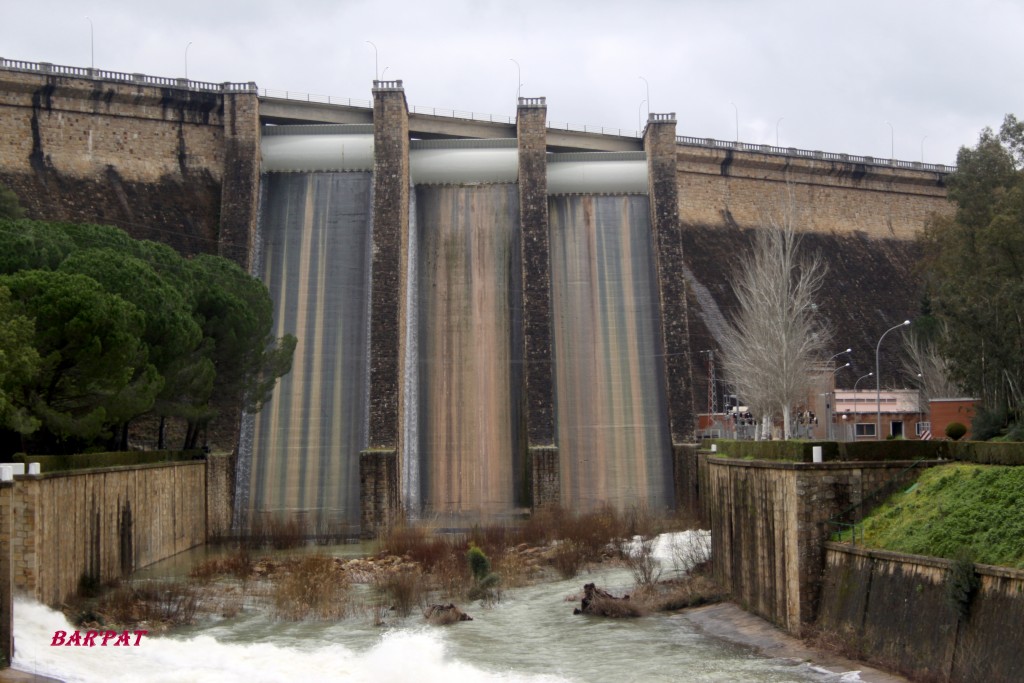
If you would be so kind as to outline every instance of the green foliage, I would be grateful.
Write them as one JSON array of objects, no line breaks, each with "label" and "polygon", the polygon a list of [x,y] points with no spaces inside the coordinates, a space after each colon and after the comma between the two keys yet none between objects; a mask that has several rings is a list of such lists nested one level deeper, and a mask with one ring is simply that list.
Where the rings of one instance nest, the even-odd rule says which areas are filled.
[{"label": "green foliage", "polygon": [[[116,227],[21,220],[0,215],[0,418],[0,429],[9,443],[49,451],[87,447],[125,432],[128,422],[145,413],[186,418],[189,422],[187,445],[194,445],[200,426],[214,414],[212,403],[215,384],[220,398],[241,398],[248,411],[259,411],[279,377],[290,370],[296,339],[290,335],[275,339],[269,294],[264,286],[227,259],[206,255],[187,260],[166,245],[135,240]],[[10,434],[33,435],[28,441],[11,439]]]},{"label": "green foliage", "polygon": [[490,561],[482,549],[475,545],[471,545],[467,553],[467,559],[472,574],[475,579],[479,581],[487,577],[491,572],[491,566]]},{"label": "green foliage", "polygon": [[0,186],[0,219],[17,219],[22,217],[24,213],[14,192],[5,187]]},{"label": "green foliage", "polygon": [[[986,441],[1000,435],[1006,424],[1007,416],[1005,409],[1000,407],[993,409],[981,408],[975,414],[971,422],[971,429],[972,439],[980,441]],[[957,440],[961,437],[956,437]]]},{"label": "green foliage", "polygon": [[31,433],[39,427],[40,422],[18,398],[21,387],[33,381],[39,372],[40,358],[33,344],[35,333],[35,325],[32,319],[18,312],[12,302],[9,289],[0,287],[0,428],[5,428],[23,434]]},{"label": "green foliage", "polygon": [[59,442],[96,439],[102,435],[106,424],[119,422],[150,407],[161,384],[160,377],[146,359],[147,350],[142,340],[143,316],[139,309],[118,296],[105,292],[96,281],[83,275],[31,270],[0,277],[0,285],[8,287],[20,313],[35,320],[35,347],[40,357],[40,368],[33,381],[23,385],[17,401],[20,407],[29,410],[56,441],[47,445],[55,448]]},{"label": "green foliage", "polygon": [[25,219],[21,220],[0,219],[0,274],[9,274],[24,270],[38,269],[55,270],[67,256],[77,248],[73,240],[56,224]]},{"label": "green foliage", "polygon": [[991,466],[968,464],[952,464],[932,468],[923,472],[916,486],[894,496],[864,520],[865,545],[886,550],[954,559],[966,548],[974,549],[976,562],[1024,569],[1024,467]]},{"label": "green foliage", "polygon": [[965,425],[959,422],[952,422],[947,425],[945,429],[945,435],[952,440],[957,441],[963,437],[967,433],[967,429]]},{"label": "green foliage", "polygon": [[976,146],[959,150],[956,172],[947,179],[949,196],[957,205],[955,216],[937,216],[930,220],[920,240],[926,254],[924,272],[937,318],[948,327],[940,349],[950,362],[951,378],[990,408],[1020,409],[1024,400],[1024,304],[1024,175],[1021,152],[1024,147],[1024,126],[1009,114],[998,134],[985,128]]},{"label": "green foliage", "polygon": [[969,616],[971,602],[980,585],[980,580],[975,571],[975,564],[968,552],[962,550],[960,554],[955,558],[946,581],[946,600],[951,609],[956,612],[961,620],[966,620]]},{"label": "green foliage", "polygon": [[199,451],[126,451],[122,452],[107,452],[67,455],[32,455],[16,454],[11,460],[25,464],[38,463],[42,473],[46,473],[131,466],[196,460],[201,455]]}]

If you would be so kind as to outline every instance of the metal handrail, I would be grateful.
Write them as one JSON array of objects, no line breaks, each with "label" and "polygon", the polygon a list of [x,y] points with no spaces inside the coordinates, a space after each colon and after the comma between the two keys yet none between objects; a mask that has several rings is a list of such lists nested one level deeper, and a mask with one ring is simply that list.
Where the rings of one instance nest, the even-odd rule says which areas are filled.
[{"label": "metal handrail", "polygon": [[837,528],[841,541],[844,530],[849,529],[851,533],[851,543],[856,547],[857,528],[863,521],[863,515],[859,515],[860,519],[852,522],[839,521],[850,514],[864,508],[867,503],[877,498],[884,492],[889,495],[898,488],[895,484],[901,477],[927,460],[926,458],[919,458],[890,478],[878,488],[873,491],[856,503],[825,521],[828,526]]},{"label": "metal handrail", "polygon": [[[129,83],[212,92],[256,92],[260,97],[372,109],[372,102],[366,100],[271,89],[259,89],[254,82],[236,82],[214,83],[88,68],[57,65],[45,62],[32,62],[0,58],[0,68],[11,70],[115,82]],[[878,159],[873,157],[740,142],[676,135],[676,144],[716,149],[728,149],[781,156],[825,160],[942,173],[951,173],[957,170],[955,166],[891,159]],[[487,114],[445,108],[418,106],[410,107],[410,113],[493,123],[516,124],[515,116]],[[641,131],[609,127],[547,121],[548,130],[561,130],[624,137],[643,138]]]},{"label": "metal handrail", "polygon": [[955,166],[891,159],[883,159],[867,156],[825,152],[818,150],[807,150],[791,147],[780,147],[771,145],[719,140],[711,138],[699,138],[687,136],[676,136],[676,144],[709,148],[728,149],[772,155],[852,163],[945,173],[951,173],[957,171]]},{"label": "metal handrail", "polygon": [[46,62],[32,62],[0,58],[0,68],[15,71],[36,73],[101,81],[148,85],[212,92],[256,92],[257,88],[255,82],[234,82],[214,83],[190,80],[183,78],[175,78],[152,76],[136,73],[119,72],[100,69],[57,65]]}]

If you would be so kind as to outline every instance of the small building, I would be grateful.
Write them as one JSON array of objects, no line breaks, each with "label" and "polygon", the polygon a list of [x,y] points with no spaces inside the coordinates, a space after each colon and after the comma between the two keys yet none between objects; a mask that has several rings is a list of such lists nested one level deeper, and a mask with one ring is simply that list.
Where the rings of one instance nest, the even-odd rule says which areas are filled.
[{"label": "small building", "polygon": [[920,406],[920,396],[918,390],[900,390],[866,391],[836,390],[833,418],[835,439],[843,441],[870,440],[893,438],[915,439],[930,438],[928,421]]},{"label": "small building", "polygon": [[950,423],[959,422],[966,426],[968,431],[963,438],[964,440],[972,438],[971,429],[971,424],[980,401],[973,398],[940,398],[930,400],[930,427],[934,438],[945,438],[945,429]]}]

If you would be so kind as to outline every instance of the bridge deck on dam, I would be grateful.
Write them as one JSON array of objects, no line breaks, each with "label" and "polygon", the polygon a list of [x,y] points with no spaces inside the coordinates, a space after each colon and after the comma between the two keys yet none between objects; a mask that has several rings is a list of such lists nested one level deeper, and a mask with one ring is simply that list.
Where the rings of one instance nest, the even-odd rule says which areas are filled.
[{"label": "bridge deck on dam", "polygon": [[[373,123],[373,111],[371,107],[352,104],[339,104],[260,96],[260,120],[266,124],[287,125],[316,123],[340,124]],[[453,116],[451,110],[441,110],[445,113],[427,113],[412,110],[409,115],[410,136],[421,139],[516,138],[515,118],[495,116],[490,120]],[[547,146],[552,151],[643,151],[642,139],[638,137],[555,128],[547,128]]]}]

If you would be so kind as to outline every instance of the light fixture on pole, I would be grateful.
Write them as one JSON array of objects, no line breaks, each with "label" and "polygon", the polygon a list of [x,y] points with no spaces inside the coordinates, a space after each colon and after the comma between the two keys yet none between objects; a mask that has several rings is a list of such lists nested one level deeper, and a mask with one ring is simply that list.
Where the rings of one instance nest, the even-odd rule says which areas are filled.
[{"label": "light fixture on pole", "polygon": [[834,404],[836,399],[835,386],[835,376],[838,371],[850,367],[852,363],[849,362],[836,368],[832,373],[832,382],[831,391],[826,394],[826,435],[828,440],[833,440],[833,415],[836,413]]},{"label": "light fixture on pole", "polygon": [[784,118],[785,117],[781,117],[777,120],[776,129],[776,147],[780,147],[779,136],[779,125]]},{"label": "light fixture on pole", "polygon": [[380,80],[379,77],[378,51],[377,47],[372,41],[366,40],[368,41],[364,41],[369,44],[373,47],[375,54],[375,81]]},{"label": "light fixture on pole", "polygon": [[734,107],[735,117],[735,127],[736,135],[735,139],[738,144],[739,140],[739,136],[738,113],[738,106],[733,102],[729,103]]},{"label": "light fixture on pole", "polygon": [[884,122],[890,127],[891,147],[890,159],[895,159],[894,150],[894,130],[892,125],[888,120]]},{"label": "light fixture on pole", "polygon": [[921,143],[921,162],[924,163],[924,143],[928,136],[926,135],[922,138]]},{"label": "light fixture on pole", "polygon": [[645,77],[639,75],[639,79],[644,81],[646,90],[646,97],[648,117],[649,117],[651,108],[650,105],[649,82]]},{"label": "light fixture on pole", "polygon": [[[869,373],[861,377],[855,382],[854,387],[854,414],[855,426],[856,422],[858,413],[858,399],[857,388],[860,381],[864,379],[875,375],[874,371]],[[856,432],[854,434],[854,440],[856,440]],[[856,426],[853,428],[856,430]]]},{"label": "light fixture on pole", "polygon": [[848,348],[835,354],[829,358],[826,362],[829,362],[841,355],[845,354],[849,354],[852,352],[852,348]]},{"label": "light fixture on pole", "polygon": [[641,112],[642,107],[648,100],[642,100],[638,107],[638,131],[642,133],[644,129],[642,125]]},{"label": "light fixture on pole", "polygon": [[882,341],[888,333],[908,325],[912,322],[908,319],[899,324],[892,327],[885,331],[881,336],[876,346],[876,368],[875,372],[876,380],[876,440],[880,440],[881,411],[880,410],[880,371],[879,360],[880,346]]},{"label": "light fixture on pole", "polygon": [[521,88],[522,84],[521,79],[521,68],[519,62],[512,58],[508,58],[517,66],[517,102],[521,95]]},{"label": "light fixture on pole", "polygon": [[188,81],[188,51],[192,43],[190,40],[186,46],[184,55],[185,71],[185,80]]},{"label": "light fixture on pole", "polygon": [[89,16],[83,17],[89,22],[90,26],[90,69],[94,69],[94,28],[92,20]]}]

